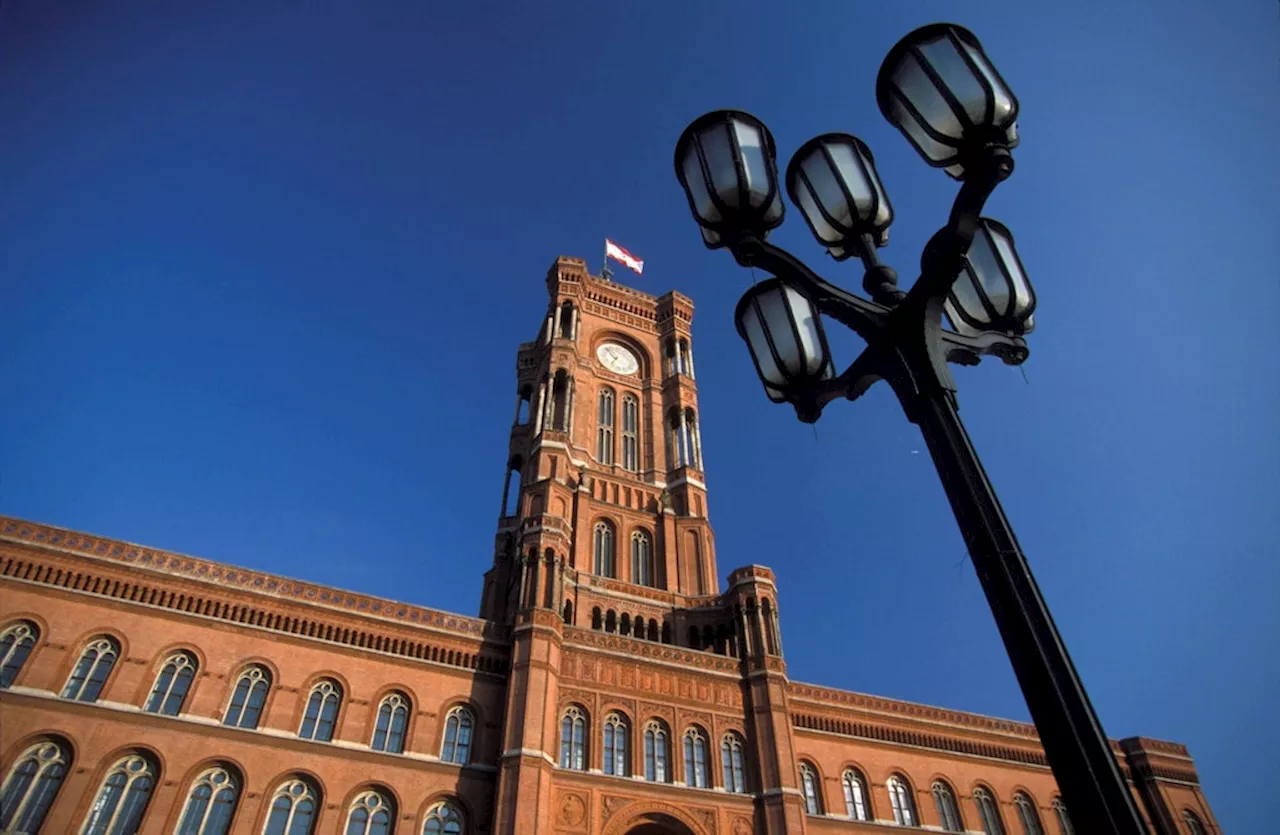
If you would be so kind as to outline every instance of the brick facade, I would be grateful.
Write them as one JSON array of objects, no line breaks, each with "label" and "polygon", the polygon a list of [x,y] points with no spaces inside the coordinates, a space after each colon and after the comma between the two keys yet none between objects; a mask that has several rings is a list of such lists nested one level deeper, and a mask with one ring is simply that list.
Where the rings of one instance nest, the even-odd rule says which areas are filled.
[{"label": "brick facade", "polygon": [[[934,786],[952,793],[964,831],[983,832],[979,798],[988,796],[1007,833],[1020,833],[1029,807],[1047,834],[1059,832],[1054,781],[1030,725],[794,682],[787,677],[775,575],[756,564],[731,571],[721,590],[702,468],[688,298],[673,292],[658,299],[588,273],[581,259],[559,258],[548,273],[549,306],[537,340],[517,349],[517,407],[492,567],[484,576],[479,618],[450,614],[15,519],[0,518],[0,637],[1,757],[8,827],[39,804],[37,782],[21,783],[40,755],[60,759],[62,777],[38,784],[51,790],[41,833],[75,832],[114,813],[117,828],[158,835],[206,820],[206,831],[261,833],[288,808],[315,833],[347,833],[350,810],[365,802],[368,832],[568,833],[850,833],[945,828]],[[1133,737],[1113,745],[1154,832],[1190,835],[1189,810],[1208,832],[1220,832],[1183,745]],[[257,726],[236,727],[225,720],[244,707],[251,665],[265,682]],[[89,670],[84,649],[103,637],[114,661],[101,682]],[[124,799],[101,803],[100,788],[115,766],[137,755],[136,772],[118,769]],[[849,818],[844,775],[859,776],[865,822]],[[189,800],[196,785],[231,786],[220,806]],[[168,664],[177,653],[197,670],[184,686]],[[332,725],[331,740],[302,739],[300,729]],[[91,701],[71,698],[70,679],[97,693]],[[581,720],[581,746],[574,745],[574,716]],[[321,695],[338,693],[330,715]]]}]

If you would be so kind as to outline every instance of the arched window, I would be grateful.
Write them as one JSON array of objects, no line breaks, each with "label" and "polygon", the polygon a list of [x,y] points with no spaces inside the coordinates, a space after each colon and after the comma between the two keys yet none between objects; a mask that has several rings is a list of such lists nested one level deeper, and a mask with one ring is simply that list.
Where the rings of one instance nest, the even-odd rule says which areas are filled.
[{"label": "arched window", "polygon": [[39,638],[39,629],[35,624],[28,621],[19,621],[4,628],[0,633],[0,689],[8,688],[12,684]]},{"label": "arched window", "polygon": [[644,734],[645,780],[657,782],[670,782],[670,773],[668,765],[669,753],[669,735],[665,725],[655,719],[646,724]]},{"label": "arched window", "polygon": [[550,409],[550,424],[548,428],[559,431],[567,431],[570,416],[571,406],[570,392],[572,383],[570,378],[564,369],[557,371],[552,381]]},{"label": "arched window", "polygon": [[684,440],[685,450],[683,460],[688,464],[698,469],[702,469],[700,439],[696,414],[692,408],[686,408],[684,415]]},{"label": "arched window", "polygon": [[90,641],[84,649],[61,694],[65,698],[86,702],[95,702],[101,693],[102,689],[118,658],[120,650],[118,643],[110,637],[102,636]]},{"label": "arched window", "polygon": [[179,651],[166,658],[143,709],[148,712],[172,716],[178,715],[197,670],[197,662],[194,655],[186,651]]},{"label": "arched window", "polygon": [[570,706],[563,714],[561,724],[560,768],[579,770],[586,770],[585,734],[586,724],[586,715],[581,709],[575,706]]},{"label": "arched window", "polygon": [[649,534],[644,531],[637,531],[632,534],[631,541],[632,583],[648,586],[654,586],[654,571],[652,551],[652,541]]},{"label": "arched window", "polygon": [[312,687],[301,727],[298,734],[301,738],[327,742],[332,740],[342,698],[342,688],[337,682],[330,679],[322,679]]},{"label": "arched window", "polygon": [[1052,803],[1052,807],[1058,822],[1060,831],[1060,835],[1075,835],[1065,804],[1060,797],[1055,797]]},{"label": "arched window", "polygon": [[816,815],[823,814],[823,807],[819,781],[816,770],[812,765],[806,762],[800,762],[800,772],[805,809],[808,814]]},{"label": "arched window", "polygon": [[867,788],[865,778],[857,769],[849,768],[844,771],[842,777],[842,786],[846,807],[846,815],[853,820],[866,821],[870,820],[870,813]]},{"label": "arched window", "polygon": [[993,794],[986,787],[978,786],[973,790],[973,799],[978,811],[983,830],[986,835],[1005,835],[1005,829]]},{"label": "arched window", "polygon": [[395,817],[394,807],[389,797],[378,791],[371,790],[360,793],[354,800],[347,814],[347,822],[344,835],[390,835]]},{"label": "arched window", "polygon": [[707,788],[709,784],[707,766],[707,738],[705,732],[695,726],[687,729],[684,734],[683,741],[685,768],[685,784],[691,787]]},{"label": "arched window", "polygon": [[614,442],[615,406],[613,389],[603,388],[599,393],[597,431],[597,460],[602,464],[609,465],[613,464]]},{"label": "arched window", "polygon": [[156,768],[148,759],[140,755],[132,754],[117,761],[107,773],[92,805],[82,830],[82,835],[134,835],[139,829],[157,778]]},{"label": "arched window", "polygon": [[393,753],[403,753],[411,704],[409,698],[404,693],[396,692],[386,696],[380,703],[371,747],[375,750]]},{"label": "arched window", "polygon": [[471,710],[463,706],[455,706],[449,712],[446,720],[441,759],[445,761],[460,764],[468,764],[475,721]]},{"label": "arched window", "polygon": [[38,833],[60,788],[71,761],[68,749],[54,741],[42,741],[27,748],[17,759],[4,781],[0,797],[0,832]]},{"label": "arched window", "polygon": [[252,729],[257,729],[272,679],[270,673],[266,668],[259,665],[251,665],[243,670],[238,678],[222,723],[228,726]]},{"label": "arched window", "polygon": [[915,826],[917,818],[912,791],[908,782],[904,776],[894,774],[886,780],[886,787],[895,821],[898,825]]},{"label": "arched window", "polygon": [[297,778],[286,781],[273,792],[268,819],[263,831],[263,835],[313,835],[316,815],[319,807],[319,792],[307,781]]},{"label": "arched window", "polygon": [[566,300],[560,307],[559,314],[559,328],[557,334],[557,338],[567,339],[571,340],[575,338],[575,309],[571,302]]},{"label": "arched window", "polygon": [[1206,835],[1206,829],[1197,814],[1188,808],[1183,811],[1183,818],[1190,835]]},{"label": "arched window", "polygon": [[932,793],[940,822],[943,830],[949,832],[964,832],[964,827],[955,795],[949,784],[942,780],[936,780],[932,786]]},{"label": "arched window", "polygon": [[1019,791],[1014,797],[1014,802],[1020,821],[1024,835],[1045,835],[1034,801],[1024,792]]},{"label": "arched window", "polygon": [[188,794],[180,821],[174,835],[225,835],[229,832],[240,789],[238,780],[228,769],[218,766],[203,771],[193,782]]},{"label": "arched window", "polygon": [[593,538],[594,572],[598,575],[611,578],[616,577],[615,542],[614,527],[608,522],[603,520],[595,524]]},{"label": "arched window", "polygon": [[692,380],[694,376],[691,351],[689,341],[685,339],[678,339],[678,355],[679,373],[689,376]]},{"label": "arched window", "polygon": [[638,471],[639,455],[639,412],[637,399],[632,394],[625,394],[622,399],[622,468],[630,472]]},{"label": "arched window", "polygon": [[722,780],[724,789],[729,792],[742,793],[746,791],[746,785],[743,752],[744,745],[741,737],[735,733],[729,733],[722,738],[721,747]]},{"label": "arched window", "polygon": [[629,762],[628,729],[626,721],[620,714],[610,713],[603,722],[603,770],[605,774],[619,776],[630,776]]},{"label": "arched window", "polygon": [[427,813],[423,831],[423,835],[462,835],[464,828],[463,818],[458,807],[447,801],[443,801],[434,805]]}]

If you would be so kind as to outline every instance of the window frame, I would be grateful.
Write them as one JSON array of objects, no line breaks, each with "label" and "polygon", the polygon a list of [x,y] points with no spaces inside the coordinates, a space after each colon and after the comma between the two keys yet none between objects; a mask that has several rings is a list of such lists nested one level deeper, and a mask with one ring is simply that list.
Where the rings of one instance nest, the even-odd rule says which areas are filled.
[{"label": "window frame", "polygon": [[[160,781],[159,766],[151,757],[134,751],[120,757],[103,773],[93,796],[93,800],[79,829],[81,835],[115,835],[116,827],[122,823],[121,819],[122,811],[127,815],[123,820],[126,825],[120,835],[135,835],[142,827],[156,788]],[[97,816],[101,815],[108,800],[110,788],[119,788],[118,792],[111,801],[110,811],[102,825],[98,825]],[[123,783],[108,785],[116,777],[123,777]],[[136,799],[135,792],[145,792],[140,804]],[[136,788],[143,781],[148,781],[148,785],[141,789]],[[130,808],[130,804],[135,804],[136,810]],[[139,764],[137,770],[131,767]]]},{"label": "window frame", "polygon": [[[60,692],[61,698],[88,703],[96,703],[102,696],[115,671],[123,652],[122,643],[112,635],[100,634],[85,642]],[[106,663],[105,672],[100,676],[96,676],[103,663],[103,658],[110,656]],[[82,671],[91,651],[96,653],[89,665]],[[73,692],[73,685],[79,677],[79,684]],[[92,695],[85,699],[85,694],[92,688]]]},{"label": "window frame", "polygon": [[602,738],[602,771],[605,775],[624,777],[631,777],[629,735],[630,725],[625,716],[618,711],[612,711],[603,718],[601,730]]},{"label": "window frame", "polygon": [[[234,823],[242,788],[238,774],[232,769],[224,765],[218,764],[204,769],[193,779],[187,789],[173,835],[230,835]],[[221,829],[209,829],[210,818],[217,808],[218,796],[229,789],[233,794],[225,821],[225,827]],[[204,800],[205,806],[198,823],[194,829],[189,829],[187,817],[192,812],[192,804],[196,791],[205,787],[209,787],[209,797]],[[223,775],[225,783],[219,786],[214,778]]]},{"label": "window frame", "polygon": [[846,815],[849,819],[859,821],[872,821],[872,813],[867,781],[862,771],[854,766],[844,768],[841,778],[842,795],[845,801]]},{"label": "window frame", "polygon": [[175,716],[180,715],[198,675],[200,666],[199,660],[193,651],[185,649],[171,651],[164,659],[143,705],[143,711],[154,715]]},{"label": "window frame", "polygon": [[919,816],[914,801],[914,790],[908,779],[901,773],[895,772],[886,779],[885,787],[888,794],[895,823],[905,826],[919,826],[918,820]]},{"label": "window frame", "polygon": [[[413,714],[413,701],[403,690],[396,689],[386,693],[379,701],[377,712],[375,713],[373,733],[369,744],[371,750],[394,754],[403,754],[407,747],[411,721]],[[402,712],[403,718],[398,733],[393,729],[397,711]],[[383,728],[383,710],[388,707],[387,725]],[[393,746],[391,741],[398,736],[398,745]],[[383,736],[379,747],[379,735]]]},{"label": "window frame", "polygon": [[614,454],[617,398],[613,388],[605,386],[601,388],[598,393],[597,424],[597,442],[596,459],[601,465],[612,466],[615,458]]},{"label": "window frame", "polygon": [[640,415],[639,402],[634,394],[627,392],[621,397],[621,442],[622,446],[621,465],[623,470],[634,473],[639,471],[640,447],[639,441],[640,433]]},{"label": "window frame", "polygon": [[972,796],[979,818],[979,822],[985,835],[1006,835],[1006,831],[999,808],[999,802],[994,792],[984,785],[978,785],[973,789]]},{"label": "window frame", "polygon": [[[9,819],[0,818],[0,826],[5,831],[22,831],[39,832],[60,792],[73,763],[73,756],[70,746],[61,740],[45,738],[28,745],[14,761],[0,784],[0,810],[11,804]],[[23,786],[17,803],[13,805],[10,795],[19,785]],[[29,763],[35,763],[29,773],[20,775],[18,771]],[[25,785],[19,782],[22,777],[27,777]],[[55,780],[51,790],[48,785]],[[32,814],[33,807],[38,815]]]},{"label": "window frame", "polygon": [[644,731],[644,775],[647,782],[668,783],[672,782],[671,755],[671,735],[667,725],[660,720],[652,719],[646,723]]},{"label": "window frame", "polygon": [[1045,835],[1044,827],[1035,802],[1028,792],[1021,789],[1015,792],[1013,802],[1024,835]]},{"label": "window frame", "polygon": [[[369,787],[359,792],[348,805],[342,829],[343,835],[392,835],[397,817],[397,809],[394,798],[389,791],[385,791],[379,788]],[[380,814],[385,817],[380,831],[374,827],[379,825],[377,818]],[[365,816],[363,821],[358,821],[353,818],[358,812]],[[362,824],[360,831],[354,831],[352,826]]]},{"label": "window frame", "polygon": [[745,741],[741,735],[736,732],[731,731],[724,734],[721,739],[721,766],[722,786],[727,792],[742,794],[747,793],[747,787],[745,757]]},{"label": "window frame", "polygon": [[686,786],[696,788],[711,788],[710,771],[707,766],[709,755],[708,735],[700,726],[692,725],[687,728],[682,736],[682,752],[684,756],[684,773]]},{"label": "window frame", "polygon": [[[345,700],[345,689],[338,680],[330,677],[324,677],[315,681],[309,689],[302,716],[297,733],[297,738],[320,742],[331,743],[337,735]],[[332,717],[328,720],[328,736],[319,739],[318,732],[325,722],[324,709],[329,696],[333,696],[335,704]],[[319,707],[314,717],[311,716],[311,703],[320,694]],[[306,733],[308,722],[312,723],[310,735]],[[322,692],[325,687],[331,688],[328,694]]]},{"label": "window frame", "polygon": [[0,690],[10,688],[21,674],[40,640],[41,632],[39,625],[33,621],[25,618],[19,618],[8,623],[0,632]]},{"label": "window frame", "polygon": [[652,588],[656,586],[656,568],[654,558],[653,538],[646,529],[636,529],[631,536],[631,583]]},{"label": "window frame", "polygon": [[[223,713],[222,726],[251,730],[257,730],[267,710],[267,705],[274,682],[274,676],[271,670],[261,663],[251,663],[244,666],[236,678]],[[252,725],[243,724],[245,715],[252,705],[253,694],[261,684],[262,695],[260,703],[255,709],[256,715]],[[235,722],[229,721],[233,710],[237,709],[236,700],[241,683],[246,680],[251,681],[245,692],[244,702],[238,706],[239,712]]]},{"label": "window frame", "polygon": [[[441,741],[440,757],[442,761],[464,766],[470,762],[470,756],[474,743],[477,722],[474,710],[468,705],[459,704],[451,707],[447,713]],[[462,741],[464,730],[466,739]],[[449,739],[452,731],[453,738]]]},{"label": "window frame", "polygon": [[[466,832],[466,818],[461,805],[451,799],[442,799],[432,804],[424,814],[421,826],[419,830],[423,835],[436,835],[427,828],[432,824],[434,818],[440,825],[436,832],[446,835],[454,835],[455,832],[461,835]],[[457,828],[452,831],[448,828],[450,824],[456,822]],[[443,809],[446,814],[440,814]]]},{"label": "window frame", "polygon": [[593,527],[593,572],[598,576],[617,579],[617,527],[608,519],[599,519]]},{"label": "window frame", "polygon": [[815,766],[807,760],[800,760],[799,767],[802,801],[807,815],[825,815],[825,806],[822,795],[821,779]]},{"label": "window frame", "polygon": [[[309,801],[312,807],[308,813],[310,818],[305,835],[315,835],[319,815],[323,808],[323,798],[320,788],[309,779],[298,775],[292,775],[285,779],[275,787],[264,807],[266,812],[261,831],[262,835],[273,835],[271,827],[275,813],[279,810],[276,804],[280,799],[288,799],[289,805],[283,824],[276,832],[282,835],[293,832],[294,820],[300,803]],[[292,788],[302,788],[302,793],[293,793]]]},{"label": "window frame", "polygon": [[948,832],[965,832],[964,820],[955,790],[946,780],[939,778],[933,781],[931,791],[942,830]]},{"label": "window frame", "polygon": [[560,748],[559,767],[567,770],[584,771],[589,770],[588,749],[589,724],[587,711],[577,705],[570,705],[561,712],[560,731]]}]

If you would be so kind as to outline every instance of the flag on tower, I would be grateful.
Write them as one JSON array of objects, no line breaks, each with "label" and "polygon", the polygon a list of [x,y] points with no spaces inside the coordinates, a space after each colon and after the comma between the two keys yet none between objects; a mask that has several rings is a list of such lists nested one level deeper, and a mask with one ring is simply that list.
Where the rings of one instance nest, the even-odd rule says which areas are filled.
[{"label": "flag on tower", "polygon": [[612,258],[622,263],[634,271],[638,274],[642,274],[644,263],[642,260],[636,258],[627,251],[610,240],[606,238],[606,258]]}]

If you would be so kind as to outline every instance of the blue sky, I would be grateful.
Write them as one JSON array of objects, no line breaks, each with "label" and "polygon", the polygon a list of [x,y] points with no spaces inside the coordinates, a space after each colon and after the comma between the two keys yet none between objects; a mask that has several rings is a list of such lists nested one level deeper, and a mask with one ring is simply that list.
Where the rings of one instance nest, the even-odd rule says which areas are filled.
[{"label": "blue sky", "polygon": [[[587,257],[595,270],[607,234],[647,261],[639,289],[692,295],[710,503],[722,572],[753,561],[776,567],[790,673],[796,679],[1004,716],[1028,715],[928,456],[886,389],[831,408],[814,430],[765,400],[731,318],[750,275],[702,246],[670,167],[674,140],[693,117],[721,106],[751,110],[773,128],[783,161],[812,134],[848,130],[870,143],[898,217],[884,258],[909,279],[924,241],[943,221],[956,185],[923,163],[874,108],[873,79],[886,50],[913,26],[950,17],[974,30],[1023,103],[1016,171],[987,208],[1011,227],[1041,303],[1025,375],[995,363],[958,371],[963,415],[1007,507],[1109,735],[1168,737],[1189,744],[1216,813],[1227,832],[1273,831],[1280,680],[1280,473],[1276,239],[1280,93],[1275,2],[881,3],[407,3],[47,3],[13,0],[0,9],[0,512],[473,614],[491,551],[514,395],[514,347],[533,337],[546,301],[541,276],[558,253]],[[859,271],[824,259],[794,208],[774,239],[855,288]]]}]

